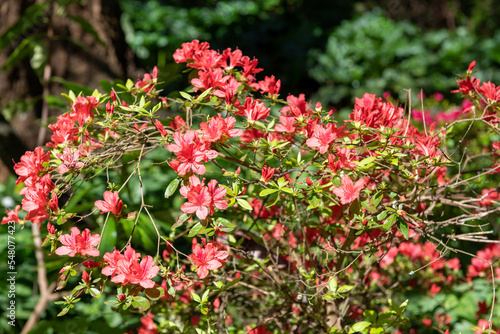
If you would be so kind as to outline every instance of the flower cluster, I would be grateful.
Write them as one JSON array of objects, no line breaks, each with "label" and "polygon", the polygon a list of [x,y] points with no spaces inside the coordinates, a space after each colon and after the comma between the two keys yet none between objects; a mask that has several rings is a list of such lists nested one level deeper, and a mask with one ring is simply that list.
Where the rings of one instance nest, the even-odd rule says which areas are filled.
[{"label": "flower cluster", "polygon": [[108,264],[102,269],[101,273],[107,276],[111,276],[111,281],[115,283],[120,283],[123,285],[131,284],[133,285],[138,284],[144,288],[151,288],[155,286],[155,282],[152,280],[158,273],[160,269],[155,263],[152,257],[148,255],[142,258],[140,262],[141,254],[136,252],[129,244],[123,254],[119,251],[115,249],[111,254],[111,252],[104,254],[104,259]]},{"label": "flower cluster", "polygon": [[59,236],[59,241],[64,245],[56,249],[55,254],[62,256],[67,255],[73,257],[79,254],[83,256],[99,256],[99,250],[95,248],[100,242],[101,236],[97,234],[91,235],[90,229],[86,228],[82,233],[76,226],[71,229],[71,234],[66,234]]},{"label": "flower cluster", "polygon": [[224,250],[224,246],[219,243],[214,241],[206,243],[206,239],[202,238],[203,247],[195,241],[197,240],[193,238],[193,253],[189,257],[196,267],[198,276],[202,279],[207,276],[210,270],[214,270],[218,269],[223,266],[228,255],[227,251]]}]

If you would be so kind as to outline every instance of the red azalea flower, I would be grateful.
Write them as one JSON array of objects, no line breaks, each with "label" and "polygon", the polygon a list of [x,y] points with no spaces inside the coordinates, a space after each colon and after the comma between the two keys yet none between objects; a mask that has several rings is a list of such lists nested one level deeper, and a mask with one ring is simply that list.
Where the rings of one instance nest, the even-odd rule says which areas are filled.
[{"label": "red azalea flower", "polygon": [[330,144],[334,142],[336,139],[344,137],[346,134],[344,131],[345,125],[339,128],[337,128],[334,124],[330,123],[324,128],[318,124],[314,126],[314,131],[311,137],[306,141],[306,145],[312,148],[319,147],[319,151],[322,155],[329,150]]},{"label": "red azalea flower", "polygon": [[281,87],[281,80],[276,80],[273,74],[270,78],[266,76],[264,80],[258,82],[261,93],[269,93],[269,95],[273,98],[277,98]]},{"label": "red azalea flower", "polygon": [[67,144],[67,142],[74,142],[78,140],[79,127],[75,126],[75,122],[68,112],[67,114],[57,116],[57,122],[48,126],[52,131],[54,133],[51,137],[51,142],[47,143],[47,146],[52,147],[63,146]]},{"label": "red azalea flower", "polygon": [[78,121],[79,125],[81,126],[90,120],[94,117],[93,111],[99,104],[95,96],[83,97],[85,96],[78,96],[72,106],[73,110],[69,114],[74,121]]},{"label": "red azalea flower", "polygon": [[120,215],[123,208],[123,202],[119,198],[118,192],[116,190],[115,192],[105,191],[104,196],[103,194],[104,200],[105,201],[101,200],[95,201],[95,205],[100,211],[101,209],[101,214],[108,212],[110,212],[116,216]]},{"label": "red azalea flower", "polygon": [[181,187],[180,192],[188,201],[181,206],[181,210],[185,213],[196,213],[197,217],[202,220],[208,216],[209,212],[209,208],[212,200],[209,191],[208,187],[204,186],[202,182],[196,176],[192,176],[189,180],[191,185]]},{"label": "red azalea flower", "polygon": [[28,151],[21,157],[20,162],[14,165],[14,170],[19,177],[16,182],[16,185],[26,181],[25,180],[33,176],[38,177],[40,173],[44,170],[43,164],[48,162],[50,158],[50,152],[44,153],[43,148],[38,147],[32,152]]},{"label": "red azalea flower", "polygon": [[103,256],[108,265],[102,269],[101,274],[112,277],[111,281],[115,283],[121,283],[122,285],[131,284],[138,284],[147,289],[155,286],[155,282],[151,279],[156,276],[160,268],[154,265],[154,259],[150,256],[145,256],[139,264],[140,253],[136,253],[132,247],[128,245],[123,255],[115,249],[114,253],[107,253]]},{"label": "red azalea flower", "polygon": [[81,234],[80,231],[76,226],[71,229],[71,235],[67,234],[59,236],[59,241],[64,245],[56,249],[55,253],[60,256],[67,255],[73,258],[76,254],[80,254],[83,256],[99,256],[99,251],[95,248],[99,243],[102,237],[98,234],[91,235],[90,230],[86,228]]},{"label": "red azalea flower", "polygon": [[[209,270],[215,270],[223,266],[228,255],[227,251],[220,250],[224,248],[220,243],[212,242],[206,243],[202,237],[202,242],[205,248],[196,243],[193,247],[193,254],[190,255],[189,258],[194,264],[197,268],[197,273],[201,280],[208,275]],[[194,241],[197,239],[193,239]]]},{"label": "red azalea flower", "polygon": [[238,100],[235,104],[239,111],[235,112],[236,115],[245,116],[250,121],[255,121],[264,119],[268,117],[270,112],[270,108],[267,108],[264,103],[261,103],[258,99],[254,100],[251,97],[247,97],[243,105],[241,105]]},{"label": "red azalea flower", "polygon": [[246,334],[272,334],[272,332],[266,330],[266,325],[262,325],[260,326],[252,329],[252,327],[251,326],[247,326],[246,330],[249,332]]},{"label": "red azalea flower", "polygon": [[242,131],[237,129],[233,129],[233,128],[237,120],[233,117],[222,118],[220,114],[215,117],[210,117],[208,124],[205,122],[200,123],[200,128],[203,134],[203,140],[207,142],[223,142],[229,139],[234,137],[241,136]]},{"label": "red azalea flower", "polygon": [[224,98],[227,105],[231,105],[232,104],[234,100],[234,96],[237,94],[238,90],[241,85],[241,83],[231,76],[226,76],[225,79],[224,84],[218,87],[218,89],[213,93],[214,95],[219,97]]},{"label": "red azalea flower", "polygon": [[262,168],[261,175],[261,179],[265,182],[267,183],[272,176],[273,176],[276,169],[277,168],[271,168],[267,166],[267,164],[266,162]]},{"label": "red azalea flower", "polygon": [[6,212],[7,216],[3,217],[2,220],[1,224],[6,224],[10,222],[15,222],[15,223],[19,222],[18,212],[20,208],[20,205],[18,205],[13,209],[15,210],[7,210],[6,208]]},{"label": "red azalea flower", "polygon": [[154,316],[151,312],[146,316],[141,318],[140,320],[142,324],[142,326],[138,328],[138,334],[157,334],[158,332],[157,327],[154,322],[153,320]]},{"label": "red azalea flower", "polygon": [[359,197],[360,192],[364,187],[364,179],[360,179],[354,184],[352,180],[348,175],[344,174],[341,179],[341,187],[335,188],[333,189],[333,193],[339,197],[341,201],[341,204],[347,204],[352,202]]},{"label": "red azalea flower", "polygon": [[209,206],[210,210],[210,215],[213,215],[214,211],[214,207],[220,210],[224,210],[228,208],[228,203],[226,199],[225,200],[227,190],[224,187],[218,186],[218,182],[213,179],[209,181],[208,186],[208,191],[209,195],[211,198]]},{"label": "red azalea flower", "polygon": [[218,154],[217,151],[208,149],[206,145],[198,136],[196,132],[192,130],[188,130],[185,134],[176,131],[173,136],[175,144],[169,144],[166,148],[171,152],[175,152],[177,155],[177,159],[180,163],[176,170],[179,175],[185,175],[190,170],[202,176],[206,171],[206,167],[200,162],[204,162],[216,158]]},{"label": "red azalea flower", "polygon": [[163,125],[157,118],[155,121],[155,125],[158,131],[161,133],[162,137],[167,137],[168,134]]},{"label": "red azalea flower", "polygon": [[192,60],[196,54],[198,54],[210,48],[209,42],[204,42],[200,43],[199,40],[193,40],[192,42],[184,43],[182,44],[180,49],[177,49],[173,55],[173,57],[176,63],[186,62],[188,60]]}]

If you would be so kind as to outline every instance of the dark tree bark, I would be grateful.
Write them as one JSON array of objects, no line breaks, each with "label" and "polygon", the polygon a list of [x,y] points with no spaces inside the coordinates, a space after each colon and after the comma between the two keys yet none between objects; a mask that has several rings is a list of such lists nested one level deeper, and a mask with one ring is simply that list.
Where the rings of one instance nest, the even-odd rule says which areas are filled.
[{"label": "dark tree bark", "polygon": [[[83,85],[92,89],[99,88],[101,80],[125,79],[137,75],[134,55],[125,40],[125,36],[120,26],[121,10],[116,0],[87,0],[72,3],[64,9],[64,15],[56,15],[56,11],[60,8],[57,1],[49,0],[44,1],[24,0],[2,0],[0,4],[0,34],[8,37],[9,43],[0,53],[0,110],[13,110],[14,105],[26,106],[25,110],[16,113],[10,121],[11,131],[6,127],[7,123],[0,120],[0,146],[2,153],[0,157],[4,165],[12,169],[11,159],[18,160],[28,150],[34,149],[40,142],[45,143],[50,139],[50,129],[43,138],[37,140],[43,108],[43,97],[50,94],[57,96],[67,91],[56,78],[62,78],[67,81]],[[31,54],[10,68],[3,69],[9,56],[24,40],[38,33],[42,40],[49,59],[42,71],[33,69],[30,62]],[[23,13],[34,4],[47,4],[39,20],[23,18]],[[51,109],[46,116],[55,117],[60,111]],[[9,29],[19,23],[23,29],[13,32]],[[94,31],[84,28],[87,23]],[[0,174],[0,182],[7,176]],[[27,100],[34,103],[20,103]]]}]

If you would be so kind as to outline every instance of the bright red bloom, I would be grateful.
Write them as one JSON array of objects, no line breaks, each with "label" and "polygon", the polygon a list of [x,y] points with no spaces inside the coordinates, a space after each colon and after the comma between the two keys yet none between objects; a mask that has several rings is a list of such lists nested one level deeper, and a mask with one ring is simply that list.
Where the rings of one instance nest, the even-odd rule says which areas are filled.
[{"label": "bright red bloom", "polygon": [[223,142],[229,139],[234,137],[241,136],[243,130],[233,129],[233,128],[237,120],[233,117],[222,118],[220,114],[215,117],[210,117],[208,124],[205,122],[200,123],[200,128],[203,134],[202,140],[209,142]]},{"label": "bright red bloom", "polygon": [[155,126],[162,136],[163,137],[167,137],[168,134],[163,125],[157,118],[155,121]]},{"label": "bright red bloom", "polygon": [[231,76],[225,76],[226,79],[224,84],[218,87],[218,89],[213,93],[214,95],[219,97],[224,98],[227,105],[231,105],[233,103],[235,95],[238,93],[238,90],[241,85],[241,83]]},{"label": "bright red bloom", "polygon": [[[194,264],[197,268],[197,272],[198,276],[202,279],[206,277],[210,270],[215,270],[223,266],[228,255],[226,251],[222,250],[224,246],[216,242],[212,242],[206,243],[205,239],[202,238],[202,242],[205,247],[204,248],[198,244],[193,244],[193,254],[190,255],[189,258]],[[193,239],[194,241],[197,239]]]},{"label": "bright red bloom", "polygon": [[196,213],[197,217],[202,220],[206,218],[209,213],[209,209],[211,204],[212,199],[208,188],[202,182],[199,178],[195,176],[191,176],[190,180],[189,178],[190,185],[181,187],[180,192],[188,201],[181,206],[181,210],[185,213]]},{"label": "bright red bloom", "polygon": [[280,115],[279,117],[280,123],[276,124],[275,129],[278,132],[293,133],[296,131],[296,127],[294,125],[295,121],[295,117],[289,117],[284,115]]},{"label": "bright red bloom", "polygon": [[23,182],[27,179],[34,176],[39,177],[42,172],[43,172],[44,168],[43,164],[48,162],[50,158],[50,152],[44,153],[43,148],[38,147],[32,152],[28,151],[20,158],[21,162],[14,164],[14,170],[19,177],[16,182],[16,185]]},{"label": "bright red bloom", "polygon": [[59,241],[64,245],[56,249],[55,253],[60,256],[67,255],[73,257],[77,254],[84,256],[99,256],[99,250],[95,248],[100,242],[101,236],[98,234],[91,235],[90,230],[86,228],[81,234],[80,230],[76,227],[71,228],[71,235],[67,234],[59,236]]},{"label": "bright red bloom", "polygon": [[262,325],[258,327],[253,329],[252,328],[251,326],[247,326],[246,330],[249,332],[246,334],[272,334],[272,332],[266,330],[266,325]]},{"label": "bright red bloom", "polygon": [[155,282],[151,279],[156,276],[160,268],[154,265],[154,259],[150,256],[145,256],[139,264],[140,253],[136,253],[132,247],[128,245],[123,255],[115,249],[113,253],[107,253],[103,256],[108,265],[102,269],[101,274],[108,276],[112,276],[111,281],[115,283],[121,283],[122,285],[131,284],[138,284],[147,289],[155,286]]},{"label": "bright red bloom", "polygon": [[22,209],[28,212],[25,219],[33,222],[34,223],[40,223],[49,217],[47,212],[49,205],[49,196],[51,191],[55,188],[55,184],[51,181],[49,173],[39,179],[33,178],[29,178],[25,180],[26,187],[21,190],[20,194],[24,196],[22,203]]},{"label": "bright red bloom", "polygon": [[460,92],[465,96],[475,92],[477,90],[479,90],[479,85],[480,81],[478,78],[472,77],[468,77],[465,79],[457,80],[457,85],[458,83],[459,89],[457,90],[452,90],[451,93],[458,93]]},{"label": "bright red bloom", "polygon": [[6,224],[10,222],[15,222],[15,223],[19,222],[18,212],[20,208],[20,205],[18,205],[13,209],[15,210],[7,210],[6,208],[6,212],[7,216],[3,217],[2,220],[1,224]]},{"label": "bright red bloom", "polygon": [[489,82],[484,82],[481,86],[478,91],[485,96],[489,103],[494,103],[500,100],[500,87],[496,87],[493,83]]},{"label": "bright red bloom", "polygon": [[344,131],[345,125],[339,128],[336,127],[335,124],[330,123],[324,128],[319,124],[314,126],[314,131],[311,137],[306,141],[306,145],[312,148],[317,147],[319,148],[319,153],[323,154],[329,150],[330,144],[334,142],[337,139],[344,137],[346,134]]},{"label": "bright red bloom", "polygon": [[241,51],[242,50],[237,49],[233,51],[232,52],[230,48],[227,48],[227,49],[223,51],[222,56],[219,61],[218,66],[221,67],[226,70],[230,70],[237,66],[241,66],[241,61],[240,61],[243,55]]},{"label": "bright red bloom", "polygon": [[335,188],[332,190],[334,194],[338,196],[341,200],[341,204],[347,204],[352,202],[359,197],[360,192],[364,187],[364,179],[360,179],[354,184],[351,178],[346,174],[344,174],[341,179],[341,187]]},{"label": "bright red bloom", "polygon": [[413,152],[421,155],[435,158],[441,155],[440,149],[439,151],[440,140],[438,137],[430,136],[421,136],[415,140],[416,149]]},{"label": "bright red bloom", "polygon": [[252,61],[248,56],[243,56],[241,59],[241,66],[243,67],[243,71],[242,75],[244,78],[248,78],[252,76],[250,75],[256,74],[264,70],[261,68],[257,68],[258,62],[258,60],[254,58]]},{"label": "bright red bloom", "polygon": [[176,171],[180,175],[185,175],[190,170],[202,176],[206,171],[205,166],[200,162],[204,162],[216,158],[218,154],[217,151],[208,149],[205,143],[198,137],[197,133],[192,130],[188,130],[185,134],[176,131],[173,135],[175,143],[167,145],[167,150],[177,153],[177,158],[180,163]]},{"label": "bright red bloom", "polygon": [[154,316],[151,312],[146,317],[142,317],[140,320],[142,324],[142,326],[138,328],[138,334],[157,334],[158,332],[157,327],[154,322],[153,320]]},{"label": "bright red bloom", "polygon": [[204,71],[209,71],[217,67],[220,62],[222,57],[217,51],[213,50],[205,50],[194,55],[193,57],[194,63],[188,63],[188,66],[194,68]]},{"label": "bright red bloom", "polygon": [[191,42],[182,44],[180,49],[177,49],[173,55],[173,57],[176,63],[187,62],[185,61],[194,59],[194,56],[210,48],[209,42],[204,42],[200,43],[199,40],[194,40]]},{"label": "bright red bloom", "polygon": [[348,168],[353,169],[357,166],[352,160],[354,157],[354,153],[347,148],[343,147],[340,149],[337,148],[337,153],[338,159],[339,160],[335,161],[335,157],[333,154],[329,154],[328,159],[329,165],[328,163],[328,168],[332,170],[333,172],[337,172],[340,169]]},{"label": "bright red bloom", "polygon": [[82,263],[82,265],[90,269],[97,268],[95,267],[100,267],[100,263],[99,262],[88,260],[90,261],[86,261]]},{"label": "bright red bloom", "polygon": [[52,131],[54,133],[51,137],[51,142],[47,143],[47,146],[51,147],[64,146],[68,142],[74,142],[78,140],[78,136],[79,128],[75,124],[75,120],[71,117],[69,113],[58,116],[56,123],[48,126]]},{"label": "bright red bloom", "polygon": [[74,121],[78,121],[79,125],[82,126],[86,122],[90,121],[94,116],[93,111],[99,104],[95,96],[83,97],[85,96],[78,96],[72,106],[72,110],[69,114]]},{"label": "bright red bloom", "polygon": [[235,103],[239,111],[235,112],[236,115],[245,116],[248,120],[253,121],[264,119],[268,117],[270,112],[270,108],[267,108],[264,103],[260,103],[258,99],[254,100],[250,97],[247,97],[243,105],[239,104],[239,102]]},{"label": "bright red bloom", "polygon": [[198,73],[198,78],[193,78],[190,83],[196,88],[195,90],[201,89],[203,91],[210,88],[218,88],[223,87],[229,78],[226,76],[224,76],[223,70],[219,68],[214,69],[205,71],[200,70]]},{"label": "bright red bloom", "polygon": [[500,199],[500,195],[498,191],[494,188],[489,188],[491,189],[483,189],[482,191],[482,195],[478,197],[481,199],[477,202],[482,206],[489,206],[493,203],[491,202]]},{"label": "bright red bloom", "polygon": [[267,164],[266,162],[262,168],[261,177],[261,178],[264,182],[268,182],[271,177],[273,176],[276,169],[277,168],[271,168],[267,166]]},{"label": "bright red bloom", "polygon": [[55,235],[56,231],[55,227],[49,222],[47,225],[47,230],[49,234],[54,235]]},{"label": "bright red bloom", "polygon": [[391,102],[383,102],[382,98],[376,98],[376,94],[370,94],[366,93],[360,98],[355,98],[355,104],[353,112],[348,116],[352,120],[364,124],[368,127],[376,128],[385,127],[390,127],[394,126],[395,122],[399,119],[403,112],[402,108],[394,106]]},{"label": "bright red bloom", "polygon": [[135,88],[142,91],[146,93],[149,93],[154,87],[157,81],[157,77],[158,71],[157,67],[155,66],[153,70],[152,74],[146,73],[144,75],[142,81],[139,75],[137,82],[135,84]]},{"label": "bright red bloom", "polygon": [[120,215],[123,208],[123,201],[119,199],[118,191],[113,192],[105,191],[103,195],[105,201],[101,200],[95,201],[94,205],[100,210],[101,210],[101,214],[109,212],[116,216]]},{"label": "bright red bloom", "polygon": [[262,93],[269,93],[269,94],[272,98],[276,98],[278,97],[281,86],[281,80],[276,80],[274,76],[268,77],[267,78],[267,75],[263,81],[259,81],[259,86]]},{"label": "bright red bloom", "polygon": [[90,277],[86,270],[83,270],[82,277],[82,279],[87,285],[90,281]]},{"label": "bright red bloom", "polygon": [[208,186],[208,191],[209,195],[211,198],[209,206],[210,210],[210,215],[213,215],[214,211],[214,207],[220,210],[224,210],[228,208],[228,203],[226,199],[225,199],[227,191],[224,187],[218,186],[218,182],[213,179],[209,181]]}]

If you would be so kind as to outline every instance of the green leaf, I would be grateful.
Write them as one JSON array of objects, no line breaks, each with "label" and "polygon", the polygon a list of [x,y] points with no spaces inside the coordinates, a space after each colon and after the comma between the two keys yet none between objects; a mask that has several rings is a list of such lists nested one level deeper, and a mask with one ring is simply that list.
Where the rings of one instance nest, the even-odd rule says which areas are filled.
[{"label": "green leaf", "polygon": [[376,159],[376,157],[367,157],[358,163],[358,167],[365,168],[365,167],[369,167]]},{"label": "green leaf", "polygon": [[147,297],[151,300],[157,300],[161,298],[165,295],[165,292],[163,288],[161,287],[152,287],[154,288],[145,289],[145,293]]},{"label": "green leaf", "polygon": [[107,305],[111,306],[112,307],[116,306],[116,305],[120,303],[116,300],[110,300],[108,301],[103,302]]},{"label": "green leaf", "polygon": [[243,279],[243,277],[239,277],[239,278],[233,280],[229,283],[223,287],[224,292],[225,291],[229,289],[235,285],[241,280]]},{"label": "green leaf", "polygon": [[409,237],[409,227],[407,223],[407,222],[400,218],[398,218],[398,223],[399,221],[398,228],[399,232],[404,236],[407,241]]},{"label": "green leaf", "polygon": [[101,295],[100,291],[98,290],[100,289],[94,288],[90,288],[90,293],[92,297],[99,298]]},{"label": "green leaf", "polygon": [[373,206],[377,207],[383,198],[383,193],[380,191],[379,191],[372,197],[371,201],[373,205]]},{"label": "green leaf", "polygon": [[68,313],[70,309],[69,305],[68,307],[67,305],[60,313],[59,312],[57,316],[62,316]]},{"label": "green leaf", "polygon": [[352,285],[344,285],[339,288],[338,288],[337,292],[340,293],[346,293],[352,290],[355,287]]},{"label": "green leaf", "polygon": [[132,306],[142,311],[146,311],[150,307],[150,303],[148,299],[144,297],[139,296],[135,296],[134,298],[133,296]]},{"label": "green leaf", "polygon": [[335,293],[337,292],[337,288],[338,284],[336,279],[334,277],[330,277],[328,284],[328,289],[329,287],[330,292]]},{"label": "green leaf", "polygon": [[398,215],[394,213],[387,219],[386,220],[382,226],[382,228],[386,231],[388,231],[392,226],[396,220],[397,216]]},{"label": "green leaf", "polygon": [[170,182],[166,189],[164,197],[167,198],[168,198],[173,195],[175,191],[176,191],[178,186],[181,181],[180,179],[176,178]]},{"label": "green leaf", "polygon": [[172,227],[172,229],[173,229],[184,224],[191,216],[192,215],[184,213],[178,216],[177,220]]},{"label": "green leaf", "polygon": [[10,43],[15,43],[21,38],[28,36],[32,32],[37,30],[35,27],[39,25],[44,16],[46,8],[51,4],[47,1],[43,1],[43,2],[32,5],[25,9],[21,17],[8,29],[0,37],[0,51],[7,47]]},{"label": "green leaf", "polygon": [[212,90],[212,88],[210,88],[206,90],[195,100],[199,101],[202,101]]},{"label": "green leaf", "polygon": [[131,91],[132,90],[134,86],[134,82],[130,79],[127,79],[125,86],[128,91]]},{"label": "green leaf", "polygon": [[184,98],[190,101],[193,101],[193,97],[189,94],[183,91],[179,91],[180,95]]},{"label": "green leaf", "polygon": [[266,189],[262,190],[259,194],[259,196],[266,196],[270,194],[272,194],[278,191],[278,189]]},{"label": "green leaf", "polygon": [[352,326],[348,333],[350,334],[354,333],[359,332],[370,326],[373,323],[365,321],[362,321],[357,323]]},{"label": "green leaf", "polygon": [[2,67],[2,70],[6,70],[17,64],[25,58],[30,55],[31,55],[37,42],[42,38],[40,34],[37,34],[23,39],[22,41],[14,50],[9,56]]},{"label": "green leaf", "polygon": [[188,235],[189,237],[193,237],[199,234],[204,228],[204,226],[199,222],[192,227]]},{"label": "green leaf", "polygon": [[377,327],[375,328],[371,328],[369,334],[383,334],[385,332],[383,328],[384,327]]},{"label": "green leaf", "polygon": [[383,211],[376,216],[376,217],[378,221],[380,221],[384,220],[387,216],[387,211]]},{"label": "green leaf", "polygon": [[190,294],[191,298],[195,301],[199,303],[201,302],[200,296],[193,291]]},{"label": "green leaf", "polygon": [[241,207],[247,210],[252,211],[253,211],[253,209],[249,202],[244,199],[238,198],[236,198],[236,200]]}]

